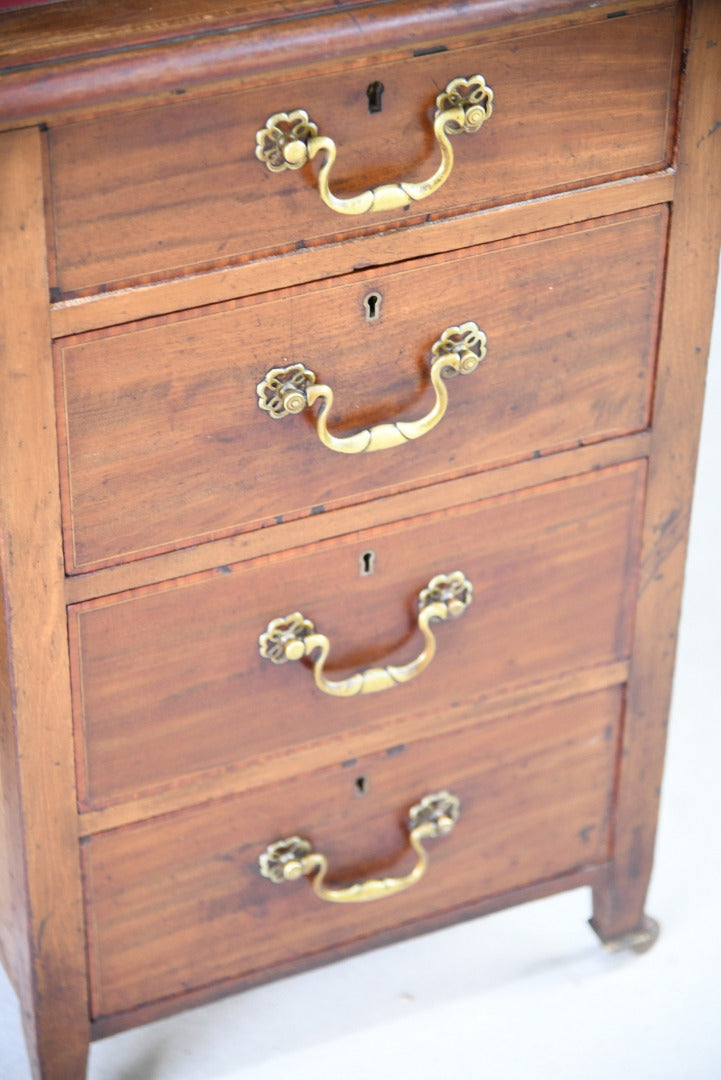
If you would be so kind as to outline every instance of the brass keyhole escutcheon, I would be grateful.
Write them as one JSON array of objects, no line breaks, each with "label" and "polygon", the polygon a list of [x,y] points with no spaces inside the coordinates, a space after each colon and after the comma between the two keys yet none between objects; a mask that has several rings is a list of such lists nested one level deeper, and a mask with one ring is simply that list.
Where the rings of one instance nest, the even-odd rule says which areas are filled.
[{"label": "brass keyhole escutcheon", "polygon": [[365,312],[365,317],[367,322],[372,322],[377,321],[380,317],[382,302],[382,295],[376,291],[372,291],[367,294],[363,301]]},{"label": "brass keyhole escutcheon", "polygon": [[361,577],[365,577],[370,576],[374,573],[376,556],[375,552],[372,550],[366,550],[360,557],[360,573]]}]

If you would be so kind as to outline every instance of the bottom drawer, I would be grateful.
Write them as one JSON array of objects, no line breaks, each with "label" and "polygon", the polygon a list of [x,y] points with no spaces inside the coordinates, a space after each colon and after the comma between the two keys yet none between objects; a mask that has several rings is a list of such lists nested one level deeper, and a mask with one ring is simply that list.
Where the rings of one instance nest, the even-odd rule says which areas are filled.
[{"label": "bottom drawer", "polygon": [[[88,838],[84,845],[93,1013],[96,1019],[227,980],[272,976],[274,965],[302,964],[304,958],[379,934],[487,897],[605,860],[608,856],[614,771],[622,704],[622,688],[611,688],[419,741],[293,778],[289,781]],[[340,886],[371,877],[407,875],[416,860],[409,847],[406,820],[409,808],[427,794],[444,789],[460,797],[460,818],[451,833],[426,842],[430,863],[426,875],[408,890],[371,903],[341,904],[318,900],[306,878],[276,884],[259,875],[258,858],[271,842],[298,834],[329,858],[328,883]]]}]

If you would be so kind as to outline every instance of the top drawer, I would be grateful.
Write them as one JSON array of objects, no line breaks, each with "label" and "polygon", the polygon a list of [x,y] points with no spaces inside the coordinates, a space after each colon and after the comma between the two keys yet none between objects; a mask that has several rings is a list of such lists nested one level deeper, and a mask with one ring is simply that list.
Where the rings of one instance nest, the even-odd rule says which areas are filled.
[{"label": "top drawer", "polygon": [[[653,12],[610,19],[476,46],[260,87],[256,89],[59,126],[48,133],[58,287],[66,295],[203,266],[214,266],[408,223],[664,166],[669,161],[677,33],[677,9],[675,4]],[[453,78],[481,73],[494,92],[493,114],[478,133],[452,138],[455,162],[449,179],[438,191],[408,209],[348,217],[322,204],[316,185],[322,152],[297,172],[271,173],[255,156],[256,136],[271,114],[303,109],[339,149],[329,176],[331,192],[345,197],[385,183],[428,180],[441,160],[431,127],[436,96]],[[383,83],[382,111],[370,113],[367,87],[374,82]]]}]

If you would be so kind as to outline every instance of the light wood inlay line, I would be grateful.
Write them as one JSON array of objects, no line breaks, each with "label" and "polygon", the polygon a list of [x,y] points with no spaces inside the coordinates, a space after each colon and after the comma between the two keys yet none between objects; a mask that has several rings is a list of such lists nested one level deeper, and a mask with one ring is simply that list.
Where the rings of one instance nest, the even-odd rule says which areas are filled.
[{"label": "light wood inlay line", "polygon": [[268,254],[238,266],[195,273],[172,280],[130,287],[98,295],[60,301],[51,307],[51,327],[54,338],[259,293],[321,279],[332,273],[337,274],[508,238],[519,234],[550,229],[598,217],[672,201],[676,175],[671,168],[653,174],[604,183],[594,187],[537,198],[416,226],[278,255]]},{"label": "light wood inlay line", "polygon": [[624,684],[628,675],[628,661],[621,661],[586,670],[576,671],[554,679],[519,687],[508,688],[486,700],[470,702],[464,710],[453,714],[453,719],[435,713],[399,721],[390,728],[385,721],[369,727],[349,737],[345,732],[333,738],[319,740],[289,751],[202,776],[132,801],[81,813],[78,818],[79,836],[84,837],[234,794],[332,765],[339,760],[381,752],[389,746],[400,745],[406,741],[429,738],[446,730],[458,731],[481,722],[490,724],[528,707],[559,701]]},{"label": "light wood inlay line", "polygon": [[66,603],[71,604],[242,561],[349,533],[395,520],[402,520],[424,512],[432,513],[473,501],[636,459],[648,457],[652,433],[646,432],[507,466],[362,503],[246,532],[193,547],[65,579]]}]

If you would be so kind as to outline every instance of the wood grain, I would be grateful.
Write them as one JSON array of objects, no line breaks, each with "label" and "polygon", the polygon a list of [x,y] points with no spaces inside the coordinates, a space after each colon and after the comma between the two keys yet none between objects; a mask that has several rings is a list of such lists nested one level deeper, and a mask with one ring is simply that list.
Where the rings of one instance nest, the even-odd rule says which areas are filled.
[{"label": "wood grain", "polygon": [[[311,955],[278,963],[273,969],[273,978],[281,978],[354,956],[374,948],[385,946],[471,919],[498,912],[508,907],[524,904],[570,890],[593,886],[606,864],[587,866],[521,887],[453,907],[377,933],[371,938],[355,938]],[[98,1017],[91,1022],[91,1039],[98,1039],[172,1015],[180,1008],[188,1008],[214,1001],[231,993],[246,990],[267,981],[262,970],[257,970],[240,977],[233,977],[175,995],[107,1017]]]},{"label": "wood grain", "polygon": [[13,985],[18,988],[19,970],[18,942],[19,930],[23,923],[22,900],[24,893],[24,882],[17,879],[19,862],[18,858],[16,786],[16,779],[13,775],[14,750],[12,725],[10,721],[11,707],[11,689],[9,679],[9,664],[7,652],[7,636],[3,631],[0,635],[0,695],[1,709],[0,736],[0,959]]},{"label": "wood grain", "polygon": [[[58,392],[65,423],[63,488],[67,567],[76,571],[168,550],[351,502],[640,430],[648,424],[665,249],[666,209],[652,208],[635,214],[393,267],[221,307],[63,341],[57,346]],[[310,413],[274,421],[259,408],[255,387],[270,368],[300,361],[335,392],[330,429],[342,435],[375,423],[424,416],[435,399],[427,377],[432,345],[443,329],[474,319],[488,336],[488,357],[472,375],[448,381],[449,405],[445,420],[420,440],[388,451],[352,457],[335,453],[320,445]],[[362,299],[372,291],[382,295],[380,319],[369,324]]]},{"label": "wood grain", "polygon": [[233,266],[67,300],[57,300],[51,307],[51,323],[54,339],[186,309],[222,302],[364,269],[501,240],[672,201],[675,181],[674,169],[670,168],[648,175],[601,183],[594,187],[537,198],[405,227],[311,248],[302,249]]},{"label": "wood grain", "polygon": [[494,721],[511,713],[621,685],[627,681],[629,664],[627,659],[580,669],[514,687],[492,688],[488,694],[457,706],[451,712],[425,713],[411,716],[399,715],[387,717],[380,713],[360,730],[338,732],[304,744],[284,748],[282,752],[184,778],[183,783],[158,788],[129,802],[113,803],[94,809],[86,809],[79,815],[79,835],[83,837],[163,815],[280,781],[351,758],[380,752],[409,741]]},{"label": "wood grain", "polygon": [[[187,36],[209,37],[221,31],[240,30],[272,22],[276,25],[291,16],[287,0],[196,0],[190,5],[184,0],[156,0],[150,9],[145,0],[117,0],[110,6],[103,0],[78,0],[60,3],[56,1],[41,12],[22,10],[22,4],[0,16],[0,70],[54,63],[61,59],[74,59],[76,63],[82,58],[130,47],[138,48],[163,40],[178,41]],[[466,4],[465,21],[486,29],[501,22],[534,19],[554,14],[561,8],[566,15],[585,11],[589,0],[518,0],[510,13],[501,4],[485,1]],[[309,17],[332,12],[347,18],[350,12],[359,22],[357,33],[361,33],[364,19],[376,22],[390,10],[396,19],[402,10],[411,10],[411,4],[389,3],[385,0],[367,0],[362,4],[352,0],[294,0],[291,18],[307,24]],[[416,19],[403,29],[409,41],[436,32],[435,20],[443,16],[447,33],[455,25],[463,25],[458,12],[448,10],[444,3],[432,0],[425,4],[424,19]],[[631,0],[627,7],[640,7],[639,0]],[[604,7],[612,11],[616,5],[606,3]],[[48,0],[33,0],[37,5]]]},{"label": "wood grain", "polygon": [[77,825],[55,427],[46,279],[41,148],[38,131],[29,130],[3,136],[0,160],[0,236],[3,254],[0,264],[0,455],[3,471],[0,489],[0,561],[4,600],[3,648],[6,667],[0,680],[0,764],[5,822],[7,870],[13,889],[9,912],[2,911],[3,943],[19,994],[33,1075],[44,1080],[77,1080],[84,1072],[89,1031]]},{"label": "wood grain", "polygon": [[379,500],[343,504],[336,509],[296,518],[289,515],[271,529],[256,529],[199,545],[66,578],[65,589],[67,603],[74,603],[173,579],[340,536],[385,523],[409,518],[540,484],[647,457],[650,444],[650,432],[646,432],[570,450],[437,484],[402,491]]},{"label": "wood grain", "polygon": [[[83,1080],[88,1039],[260,981],[541,894],[592,884],[595,928],[605,941],[640,927],[651,869],[708,336],[721,232],[721,13],[717,0],[504,0],[434,1],[194,0],[65,0],[36,12],[0,15],[0,571],[3,613],[0,649],[0,954],[18,991],[35,1080]],[[320,206],[312,170],[273,177],[254,159],[255,132],[272,110],[305,106],[340,146],[334,188],[346,194],[386,180],[426,177],[437,159],[428,124],[436,91],[452,76],[481,69],[496,92],[494,117],[478,136],[456,140],[457,168],[438,197],[412,211],[349,223]],[[254,383],[284,355],[310,362],[337,392],[335,431],[427,410],[426,352],[442,327],[474,317],[489,335],[490,355],[475,375],[451,384],[447,422],[404,457],[324,460],[307,418],[275,424],[255,410]],[[274,668],[257,656],[257,638],[270,618],[299,607],[331,638],[331,675],[417,655],[414,596],[432,574],[460,567],[475,581],[475,600],[462,620],[438,627],[438,657],[421,678],[386,695],[342,702],[320,695],[303,665]],[[340,911],[317,902],[306,881],[276,888],[257,876],[257,853],[278,836],[304,831],[328,856],[337,883],[409,868],[402,818],[414,799],[441,786],[457,787],[464,804],[458,831],[432,845],[430,876],[394,904]],[[381,291],[383,318],[374,326],[361,319],[363,295]],[[364,90],[377,77],[386,84],[383,112],[370,116]],[[360,578],[360,557],[375,552],[375,574]],[[45,119],[51,130],[8,130]]]},{"label": "wood grain", "polygon": [[[91,932],[91,974],[95,1018],[232,977],[258,972],[271,977],[274,965],[313,956],[323,950],[408,924],[434,913],[603,861],[607,856],[621,694],[619,688],[502,718],[497,724],[430,739],[298,777],[285,784],[88,839],[84,847]],[[427,793],[446,788],[461,797],[461,819],[451,835],[429,843],[430,867],[426,877],[406,893],[369,905],[328,905],[317,900],[306,880],[277,887],[259,876],[256,859],[270,842],[293,834],[306,837],[328,857],[334,884],[345,884],[371,876],[389,876],[409,870],[404,821],[410,804]],[[359,798],[354,780],[364,775],[368,794]]]},{"label": "wood grain", "polygon": [[714,296],[721,241],[721,8],[714,0],[699,0],[695,7],[688,46],[685,118],[678,154],[678,187],[673,210],[666,285],[667,297],[663,317],[641,567],[641,582],[624,732],[624,748],[615,821],[614,861],[594,891],[594,925],[602,939],[614,938],[639,927],[652,866],[690,514]]},{"label": "wood grain", "polygon": [[[599,4],[593,0],[517,0],[511,11],[505,0],[472,0],[450,7],[441,0],[425,2],[419,19],[416,0],[356,4],[267,4],[276,17],[268,34],[263,0],[247,3],[184,3],[180,0],[164,0],[150,9],[142,0],[127,0],[109,5],[102,0],[77,0],[48,8],[41,16],[6,14],[0,24],[0,35],[5,42],[0,117],[3,128],[52,121],[86,112],[141,104],[150,100],[176,101],[178,95],[215,92],[281,77],[286,78],[329,68],[328,41],[334,42],[330,61],[339,71],[366,61],[369,56],[412,56],[437,47],[440,39],[447,49],[462,40],[492,39],[512,22],[533,31],[563,14],[568,22],[587,19]],[[601,13],[608,17],[647,8],[650,0],[607,0]],[[308,18],[315,7],[319,14]],[[298,9],[307,17],[295,16]]]},{"label": "wood grain", "polygon": [[[676,52],[676,12],[668,9],[548,32],[484,46],[325,75],[284,85],[151,109],[51,129],[48,136],[53,179],[53,213],[60,291],[69,295],[161,273],[165,275],[338,239],[499,201],[509,203],[535,194],[664,167],[669,159]],[[480,71],[496,93],[496,112],[478,134],[456,139],[454,173],[437,195],[409,210],[345,219],[321,204],[311,166],[299,172],[270,173],[255,157],[256,135],[271,113],[303,108],[340,147],[332,188],[342,195],[383,183],[425,179],[434,171],[438,155],[430,125],[436,95],[452,78]],[[386,103],[381,113],[369,114],[366,87],[374,79],[384,82]],[[582,68],[573,60],[583,54]]]},{"label": "wood grain", "polygon": [[[72,607],[73,673],[82,804],[92,807],[129,799],[202,772],[287,753],[291,749],[377,723],[380,709],[385,722],[442,711],[448,716],[481,698],[580,668],[618,661],[628,656],[645,464],[637,462],[525,492],[388,525],[327,543]],[[436,574],[461,569],[475,586],[475,600],[462,619],[439,626],[437,660],[423,676],[381,694],[339,700],[319,692],[303,663],[277,667],[259,656],[257,640],[271,620],[299,610],[332,640],[329,672],[335,678],[366,666],[409,662],[420,650],[415,613],[416,595]],[[375,551],[377,569],[371,577],[360,577],[359,560],[367,549]]]}]

